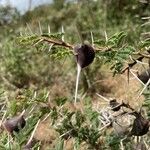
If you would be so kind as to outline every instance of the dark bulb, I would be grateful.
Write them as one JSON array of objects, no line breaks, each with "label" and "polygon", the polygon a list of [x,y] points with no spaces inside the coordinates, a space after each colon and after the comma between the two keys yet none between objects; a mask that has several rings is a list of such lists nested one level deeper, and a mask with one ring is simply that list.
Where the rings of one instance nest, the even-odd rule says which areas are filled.
[{"label": "dark bulb", "polygon": [[93,47],[89,46],[91,45],[84,44],[80,46],[75,46],[74,50],[76,54],[76,58],[77,62],[80,66],[82,68],[86,67],[87,66],[93,62],[95,55],[95,53]]},{"label": "dark bulb", "polygon": [[147,70],[143,72],[140,74],[138,74],[138,78],[145,84],[147,83],[150,78],[150,69],[147,69]]},{"label": "dark bulb", "polygon": [[135,117],[136,117],[133,123],[133,126],[131,131],[131,135],[138,136],[142,136],[146,134],[149,130],[149,121],[142,116],[142,115],[138,113],[134,113]]},{"label": "dark bulb", "polygon": [[3,125],[8,132],[12,135],[13,135],[14,130],[15,132],[19,132],[19,129],[25,128],[24,127],[26,123],[26,122],[23,116],[21,115],[22,116],[17,116],[9,119],[5,121]]}]

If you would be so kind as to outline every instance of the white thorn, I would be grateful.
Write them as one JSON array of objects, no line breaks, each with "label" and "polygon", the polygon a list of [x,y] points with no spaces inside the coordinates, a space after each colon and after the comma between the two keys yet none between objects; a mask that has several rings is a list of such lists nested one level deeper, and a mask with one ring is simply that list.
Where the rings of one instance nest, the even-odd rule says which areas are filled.
[{"label": "white thorn", "polygon": [[40,21],[37,23],[39,24],[40,34],[43,34]]},{"label": "white thorn", "polygon": [[[138,63],[144,65],[150,65],[148,63],[142,62],[138,60],[135,61]],[[145,68],[145,67],[144,66],[144,68]]]},{"label": "white thorn", "polygon": [[37,91],[35,91],[32,99],[35,99],[37,96]]},{"label": "white thorn", "polygon": [[24,109],[20,115],[21,116],[23,116],[25,114],[25,110]]},{"label": "white thorn", "polygon": [[141,84],[146,85],[134,74],[132,69],[129,69],[130,72]]},{"label": "white thorn", "polygon": [[92,30],[91,32],[91,38],[92,46],[94,46],[94,40]]},{"label": "white thorn", "polygon": [[36,125],[35,126],[35,127],[28,141],[26,145],[30,144],[30,143],[32,140],[36,130],[39,124],[40,120],[41,119],[39,119]]},{"label": "white thorn", "polygon": [[47,99],[49,97],[50,93],[50,91],[48,92],[47,93],[45,98]]},{"label": "white thorn", "polygon": [[146,147],[146,149],[149,149],[150,148],[144,139],[143,141]]},{"label": "white thorn", "polygon": [[59,138],[61,138],[65,135],[71,132],[73,129],[72,129],[68,131],[59,136]]},{"label": "white thorn", "polygon": [[62,40],[64,43],[64,35],[65,31],[64,33],[64,27],[62,25],[62,31],[61,31],[63,35],[62,36]]},{"label": "white thorn", "polygon": [[108,99],[101,95],[97,93],[95,94],[107,102],[109,102],[109,99]]},{"label": "white thorn", "polygon": [[49,25],[48,26],[48,33],[50,34],[51,33],[51,29]]},{"label": "white thorn", "polygon": [[[130,60],[133,61],[134,61],[131,55],[129,55]],[[128,63],[128,62],[127,61],[127,63]]]},{"label": "white thorn", "polygon": [[35,104],[28,113],[29,114],[31,114],[35,108],[36,108],[37,104]]},{"label": "white thorn", "polygon": [[110,126],[111,123],[107,123],[106,125],[99,129],[99,131],[101,131],[107,127]]},{"label": "white thorn", "polygon": [[144,20],[145,19],[150,19],[150,15],[149,17],[144,17],[140,18]]},{"label": "white thorn", "polygon": [[77,63],[77,73],[76,82],[75,95],[75,99],[74,103],[76,104],[77,98],[77,94],[78,96],[77,92],[78,94],[78,88],[80,75],[81,69],[80,65]]},{"label": "white thorn", "polygon": [[33,46],[35,46],[41,42],[45,40],[43,39],[41,39],[37,41]]},{"label": "white thorn", "polygon": [[23,36],[22,32],[20,30],[20,36]]},{"label": "white thorn", "polygon": [[107,33],[108,32],[104,31],[106,43],[108,40],[108,38]]},{"label": "white thorn", "polygon": [[46,115],[46,117],[40,122],[43,122],[50,116],[51,112]]},{"label": "white thorn", "polygon": [[146,83],[144,87],[139,94],[137,98],[138,99],[142,94],[149,84],[150,82],[150,77],[147,83]]},{"label": "white thorn", "polygon": [[49,46],[49,50],[48,51],[50,52],[54,44],[52,44]]},{"label": "white thorn", "polygon": [[140,26],[142,27],[150,24],[150,21],[144,23]]},{"label": "white thorn", "polygon": [[33,33],[28,23],[26,23],[27,27],[31,34],[33,34]]}]

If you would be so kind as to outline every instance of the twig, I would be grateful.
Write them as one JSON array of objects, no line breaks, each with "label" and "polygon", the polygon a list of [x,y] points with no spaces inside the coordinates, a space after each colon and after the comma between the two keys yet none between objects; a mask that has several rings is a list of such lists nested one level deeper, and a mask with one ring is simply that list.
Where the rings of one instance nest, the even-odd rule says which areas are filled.
[{"label": "twig", "polygon": [[75,48],[74,47],[74,46],[68,43],[61,41],[60,41],[56,40],[58,41],[54,40],[44,37],[44,35],[42,35],[43,41],[45,41],[52,44],[59,46],[61,46],[71,49]]}]

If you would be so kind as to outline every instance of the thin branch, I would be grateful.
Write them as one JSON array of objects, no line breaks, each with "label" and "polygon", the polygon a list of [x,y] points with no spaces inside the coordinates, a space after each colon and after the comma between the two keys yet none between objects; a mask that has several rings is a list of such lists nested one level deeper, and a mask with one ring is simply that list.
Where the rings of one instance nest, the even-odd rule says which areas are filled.
[{"label": "thin branch", "polygon": [[52,44],[59,46],[62,46],[66,48],[73,49],[74,47],[74,46],[68,43],[61,41],[60,41],[56,40],[58,41],[50,39],[43,36],[42,35],[43,41],[45,41]]}]

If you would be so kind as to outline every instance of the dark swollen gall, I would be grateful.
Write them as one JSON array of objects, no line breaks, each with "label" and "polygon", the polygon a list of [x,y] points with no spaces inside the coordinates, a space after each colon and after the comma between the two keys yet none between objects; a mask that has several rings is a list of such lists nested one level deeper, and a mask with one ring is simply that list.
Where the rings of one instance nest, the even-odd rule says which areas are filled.
[{"label": "dark swollen gall", "polygon": [[147,83],[150,78],[150,68],[148,69],[145,71],[144,71],[140,74],[138,74],[138,78],[145,84]]},{"label": "dark swollen gall", "polygon": [[140,113],[135,112],[133,115],[136,117],[133,123],[132,130],[131,128],[131,133],[129,134],[136,136],[142,136],[146,134],[149,130],[149,121],[143,117]]},{"label": "dark swollen gall", "polygon": [[95,53],[93,47],[87,44],[81,44],[83,45],[78,46],[80,45],[74,47],[75,57],[76,55],[77,67],[77,73],[76,82],[75,97],[75,102],[76,104],[77,96],[78,87],[79,83],[80,73],[83,68],[88,66],[88,65],[92,63],[95,57]]},{"label": "dark swollen gall", "polygon": [[80,66],[82,68],[86,67],[87,66],[92,63],[95,57],[95,53],[93,47],[89,45],[85,44],[84,44],[80,46],[76,46],[75,45],[74,50],[76,54],[76,58],[77,62]]},{"label": "dark swollen gall", "polygon": [[24,115],[19,115],[21,116],[16,116],[7,120],[3,123],[4,128],[12,135],[13,135],[13,132],[19,132],[20,129],[24,128],[24,127],[26,124],[26,122],[23,116]]}]

